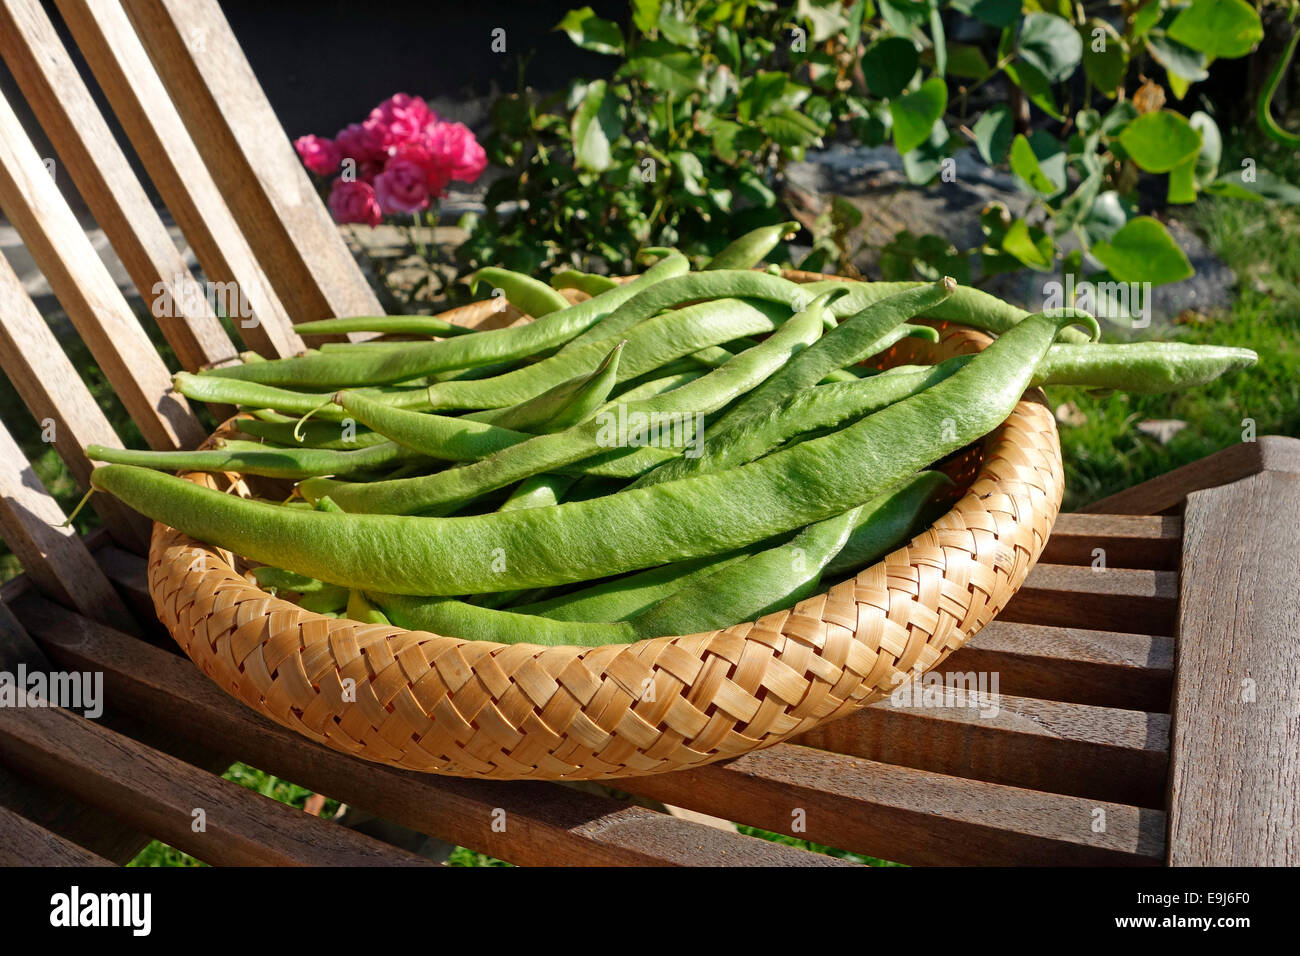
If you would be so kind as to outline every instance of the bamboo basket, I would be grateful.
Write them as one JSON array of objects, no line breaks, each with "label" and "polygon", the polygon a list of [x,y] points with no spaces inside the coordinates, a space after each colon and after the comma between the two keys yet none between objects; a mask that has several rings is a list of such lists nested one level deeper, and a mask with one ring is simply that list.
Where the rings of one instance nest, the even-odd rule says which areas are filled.
[{"label": "bamboo basket", "polygon": [[[718,761],[777,743],[887,697],[910,679],[934,668],[993,619],[1015,593],[1042,552],[1060,507],[1064,479],[1055,421],[1035,389],[984,442],[949,461],[945,468],[964,491],[939,521],[873,566],[788,610],[711,632],[589,648],[498,644],[323,617],[258,589],[237,556],[155,523],[149,559],[149,586],[159,618],[197,666],[223,689],[265,716],[323,745],[373,761],[412,770],[477,778],[599,780],[673,771]],[[938,345],[905,339],[880,364],[927,363],[982,348],[990,339],[972,330],[943,324]],[[252,491],[241,476],[191,473],[188,480],[247,496]],[[471,326],[495,318],[482,303],[443,313],[450,320]]]}]

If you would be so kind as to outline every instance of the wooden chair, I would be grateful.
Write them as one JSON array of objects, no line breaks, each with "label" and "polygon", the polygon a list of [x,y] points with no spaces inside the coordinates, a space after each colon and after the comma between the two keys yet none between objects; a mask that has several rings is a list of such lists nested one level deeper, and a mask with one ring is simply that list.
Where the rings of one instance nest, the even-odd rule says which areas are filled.
[{"label": "wooden chair", "polygon": [[[787,744],[689,772],[624,780],[625,792],[856,852],[912,864],[1111,864],[1296,863],[1300,654],[1293,636],[1300,616],[1300,441],[1262,437],[1061,518],[1040,564],[999,619],[947,662],[940,676],[997,675],[997,709],[884,702]],[[422,864],[428,859],[226,783],[219,774],[237,759],[415,830],[519,864],[839,864],[843,861],[557,784],[462,780],[402,772],[326,750],[265,720],[225,695],[184,658],[156,622],[145,584],[146,522],[101,495],[93,500],[104,527],[83,539],[59,525],[65,518],[7,432],[0,428],[0,532],[27,572],[0,589],[0,668],[102,673],[108,709],[100,720],[53,708],[0,707],[0,863],[123,864],[155,837],[213,863]],[[258,321],[239,331],[244,346],[280,356],[302,347],[289,320],[377,312],[379,307],[301,168],[214,0],[57,0],[71,34],[209,281],[237,283]],[[0,53],[147,306],[166,290],[187,309],[159,325],[185,369],[232,360],[238,349],[212,310],[184,291],[193,281],[37,0],[0,0]],[[203,434],[193,410],[170,390],[170,376],[6,103],[0,101],[0,207],[17,229],[85,343],[152,448],[192,446]],[[83,487],[90,469],[81,447],[120,441],[11,270],[0,258],[0,363],[36,420],[52,423],[55,447]],[[934,692],[944,704],[959,702],[952,689]],[[206,828],[193,827],[195,807],[205,810]]]}]

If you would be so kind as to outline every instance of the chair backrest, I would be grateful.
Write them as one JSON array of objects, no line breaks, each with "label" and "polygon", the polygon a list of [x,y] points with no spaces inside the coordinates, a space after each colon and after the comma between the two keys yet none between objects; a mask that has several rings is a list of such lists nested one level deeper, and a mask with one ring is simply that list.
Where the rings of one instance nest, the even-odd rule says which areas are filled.
[{"label": "chair backrest", "polygon": [[[50,174],[67,172],[173,351],[186,370],[233,361],[242,346],[270,357],[292,354],[304,346],[291,324],[336,315],[377,314],[382,310],[306,174],[215,0],[56,0],[59,12],[132,148],[200,265],[207,287],[193,277],[39,0],[0,0],[0,54],[55,150],[53,167],[38,153],[9,103],[0,95],[0,208],[20,237],[100,371],[151,448],[193,447],[204,434],[191,406],[172,390],[170,372]],[[92,468],[81,450],[89,443],[120,447],[122,442],[14,271],[0,255],[0,367],[82,489]],[[8,431],[0,423],[0,534],[36,585],[88,616],[111,622],[124,614],[112,588],[56,503]],[[95,495],[91,502],[115,541],[139,554],[147,547],[148,523],[106,496]]]}]

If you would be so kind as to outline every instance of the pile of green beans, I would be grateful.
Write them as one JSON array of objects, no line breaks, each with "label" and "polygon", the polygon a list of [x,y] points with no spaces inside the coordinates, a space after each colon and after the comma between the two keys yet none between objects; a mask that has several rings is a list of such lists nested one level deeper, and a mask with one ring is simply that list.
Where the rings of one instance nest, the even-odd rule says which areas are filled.
[{"label": "pile of green beans", "polygon": [[[146,515],[245,558],[257,584],[318,613],[502,643],[595,645],[716,629],[784,609],[869,565],[908,539],[960,492],[935,466],[1004,422],[1028,387],[1058,384],[1146,392],[1189,388],[1255,362],[1252,351],[1171,343],[1097,344],[1098,323],[1084,311],[1064,309],[1032,314],[947,278],[937,282],[793,282],[757,267],[798,226],[784,222],[739,237],[697,272],[674,250],[651,250],[660,261],[629,282],[570,270],[545,283],[504,269],[484,268],[470,278],[480,291],[535,318],[531,323],[477,333],[431,316],[346,317],[302,324],[303,334],[379,333],[373,342],[332,344],[297,357],[269,360],[250,354],[241,365],[175,376],[176,389],[194,400],[239,406],[235,431],[206,450],[161,453],[90,446],[93,488],[112,493]],[[927,319],[969,325],[996,337],[985,350],[927,366],[902,366],[878,373],[869,362],[906,336],[938,339]],[[281,504],[216,492],[170,474],[179,471],[234,472],[294,483]]]}]

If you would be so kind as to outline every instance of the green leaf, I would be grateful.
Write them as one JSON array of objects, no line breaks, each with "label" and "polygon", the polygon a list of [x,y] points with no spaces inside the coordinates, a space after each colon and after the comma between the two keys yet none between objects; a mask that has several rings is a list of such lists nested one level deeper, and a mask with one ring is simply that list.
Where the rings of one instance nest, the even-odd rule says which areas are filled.
[{"label": "green leaf", "polygon": [[1148,282],[1158,285],[1183,280],[1193,275],[1194,271],[1186,256],[1160,222],[1144,215],[1130,221],[1113,235],[1109,241],[1101,241],[1094,244],[1090,252],[1116,280],[1123,282]]},{"label": "green leaf", "polygon": [[1264,169],[1254,169],[1252,179],[1243,179],[1244,171],[1235,171],[1226,173],[1205,189],[1207,192],[1219,196],[1257,201],[1269,199],[1292,204],[1300,204],[1300,189]]},{"label": "green leaf", "polygon": [[678,46],[694,48],[699,45],[698,34],[693,24],[680,18],[680,13],[674,4],[669,4],[661,7],[657,20],[657,26],[662,36],[671,43]]},{"label": "green leaf", "polygon": [[1202,139],[1183,116],[1168,110],[1161,110],[1140,116],[1127,126],[1119,138],[1124,149],[1137,165],[1144,170],[1160,173],[1167,172],[1198,154]]},{"label": "green leaf", "polygon": [[1101,124],[1101,132],[1104,136],[1111,137],[1118,135],[1140,114],[1130,100],[1123,100],[1118,102],[1108,111]]},{"label": "green leaf", "polygon": [[934,124],[926,141],[910,151],[902,155],[902,162],[905,173],[911,183],[918,185],[928,184],[941,172],[944,160],[950,156],[950,133],[942,120],[938,120]]},{"label": "green leaf", "polygon": [[725,162],[733,163],[740,157],[736,145],[736,138],[742,127],[736,123],[725,119],[715,118],[710,121],[708,128],[714,153]]},{"label": "green leaf", "polygon": [[1024,62],[1011,62],[1004,67],[1004,71],[1013,82],[1020,87],[1033,103],[1050,116],[1059,121],[1064,121],[1064,115],[1058,107],[1049,82],[1043,73],[1030,63]]},{"label": "green leaf", "polygon": [[835,36],[849,27],[849,21],[844,15],[844,8],[839,0],[797,0],[794,10],[795,18],[808,24],[812,27],[811,38],[814,43],[821,43]]},{"label": "green leaf", "polygon": [[643,35],[647,35],[655,29],[658,21],[662,0],[632,0],[632,8],[633,22],[636,27]]},{"label": "green leaf", "polygon": [[1196,166],[1196,157],[1187,160],[1170,171],[1169,176],[1167,196],[1167,202],[1171,204],[1186,204],[1195,202],[1197,197],[1195,174]]},{"label": "green leaf", "polygon": [[950,5],[954,9],[972,16],[985,23],[999,29],[1003,29],[1015,23],[1021,12],[1021,0],[953,0]]},{"label": "green leaf", "polygon": [[1083,47],[1083,64],[1086,77],[1098,91],[1109,97],[1114,97],[1116,89],[1123,83],[1128,68],[1128,50],[1123,40],[1112,26],[1104,20],[1092,18],[1080,30]]},{"label": "green leaf", "polygon": [[944,77],[948,70],[948,59],[947,42],[938,0],[929,0],[928,5],[929,24],[934,64],[934,74],[939,77]]},{"label": "green leaf", "polygon": [[1006,156],[1012,140],[1014,131],[1014,120],[1010,108],[1004,104],[996,104],[985,111],[976,122],[972,130],[976,140],[976,147],[982,159],[989,165],[995,165],[1003,161]]},{"label": "green leaf", "polygon": [[1209,115],[1201,111],[1196,111],[1189,118],[1189,124],[1201,135],[1201,145],[1195,164],[1195,182],[1203,187],[1213,181],[1217,175],[1222,154],[1222,139],[1217,124]]},{"label": "green leaf", "polygon": [[753,121],[776,106],[784,94],[788,81],[786,73],[774,71],[761,71],[742,80],[740,96],[737,105],[737,115],[743,121]]},{"label": "green leaf", "polygon": [[930,136],[935,122],[942,118],[947,102],[947,85],[941,78],[931,77],[915,92],[905,94],[891,102],[890,106],[895,144],[899,152],[905,154],[925,142]]},{"label": "green leaf", "polygon": [[1193,0],[1192,4],[1177,15],[1168,29],[1168,35],[1178,42],[1204,53],[1211,58],[1236,58],[1248,54],[1263,37],[1263,29],[1257,11],[1244,0]]},{"label": "green leaf", "polygon": [[574,156],[578,166],[596,172],[608,169],[611,164],[611,143],[622,135],[622,128],[619,120],[615,100],[606,97],[606,80],[596,80],[587,85],[582,101],[573,116],[571,126]]},{"label": "green leaf", "polygon": [[1144,35],[1160,21],[1164,8],[1160,0],[1151,0],[1139,7],[1134,15],[1133,22],[1133,37],[1140,37]]},{"label": "green leaf", "polygon": [[1054,181],[1045,173],[1028,139],[1023,134],[1017,134],[1013,140],[1010,151],[1010,163],[1013,173],[1032,191],[1046,197],[1054,196],[1064,188],[1064,183]]},{"label": "green leaf", "polygon": [[1016,219],[1007,230],[1002,243],[1002,251],[1014,257],[1026,266],[1037,271],[1048,271],[1052,269],[1055,252],[1054,242],[1044,231],[1036,227],[1030,227],[1024,219]]},{"label": "green leaf", "polygon": [[864,53],[861,59],[863,74],[869,88],[873,94],[882,98],[891,99],[907,88],[919,66],[919,56],[912,40],[898,36],[889,36],[876,41]]},{"label": "green leaf", "polygon": [[1171,76],[1178,76],[1190,82],[1200,82],[1208,77],[1206,54],[1192,49],[1159,32],[1154,32],[1147,37],[1147,48],[1155,60],[1162,65]]},{"label": "green leaf", "polygon": [[969,79],[982,79],[989,74],[991,69],[983,53],[979,47],[967,44],[949,43],[947,47],[948,60],[947,65],[947,71],[949,75]]},{"label": "green leaf", "polygon": [[926,22],[928,18],[928,9],[925,4],[911,0],[876,0],[881,16],[891,31],[897,35],[906,36]]},{"label": "green leaf", "polygon": [[1050,82],[1061,82],[1072,74],[1081,62],[1083,51],[1081,38],[1069,21],[1053,14],[1043,13],[1031,13],[1024,18],[1019,37],[1019,54],[1022,59],[1036,68]]},{"label": "green leaf", "polygon": [[1070,229],[1084,217],[1094,204],[1104,179],[1104,171],[1099,165],[1062,204],[1055,218],[1054,231],[1058,236]]},{"label": "green leaf", "polygon": [[617,25],[611,21],[598,17],[590,6],[575,10],[570,10],[556,28],[565,32],[575,44],[582,48],[605,54],[621,54],[623,50],[623,37]]},{"label": "green leaf", "polygon": [[819,145],[821,141],[822,128],[813,120],[804,114],[791,110],[762,117],[759,121],[759,125],[774,141],[783,146],[800,149],[813,145]]},{"label": "green leaf", "polygon": [[1111,190],[1099,193],[1091,207],[1079,222],[1092,241],[1108,240],[1126,224],[1130,214],[1118,192]]},{"label": "green leaf", "polygon": [[699,56],[680,50],[663,41],[647,41],[635,47],[630,58],[619,72],[620,76],[630,73],[638,77],[652,89],[683,97],[702,90],[705,83],[705,71],[703,63]]}]

